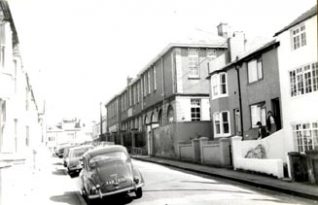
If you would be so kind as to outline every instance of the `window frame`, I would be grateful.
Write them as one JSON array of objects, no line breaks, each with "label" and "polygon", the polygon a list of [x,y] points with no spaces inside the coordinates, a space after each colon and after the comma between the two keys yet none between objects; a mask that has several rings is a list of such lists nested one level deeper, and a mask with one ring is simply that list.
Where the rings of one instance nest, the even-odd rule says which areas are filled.
[{"label": "window frame", "polygon": [[[222,111],[214,112],[213,115],[213,128],[214,136],[217,137],[227,137],[231,135],[231,118],[230,111],[226,110],[224,110]],[[227,121],[226,121],[228,125],[228,133],[225,133],[224,130],[224,125],[223,114],[225,114],[226,112],[227,117]],[[216,126],[216,118],[219,122],[219,128],[220,132],[219,133],[215,132],[217,131]]]},{"label": "window frame", "polygon": [[[262,57],[257,57],[252,59],[247,62],[247,70],[248,84],[252,84],[262,80],[264,79],[264,75],[263,62]],[[250,78],[253,76],[249,74],[254,71],[255,71],[256,75],[256,79],[255,80]],[[250,63],[255,61],[255,67],[250,67],[251,64]],[[261,67],[258,66],[260,65]],[[260,71],[261,68],[261,73]]]},{"label": "window frame", "polygon": [[302,24],[297,25],[291,29],[290,30],[290,36],[291,46],[291,50],[294,51],[298,49],[307,45],[307,38],[306,31],[306,27],[304,23],[300,23]]},{"label": "window frame", "polygon": [[[227,97],[228,95],[228,83],[227,73],[225,72],[220,73],[216,74],[211,77],[211,90],[212,100],[223,97]],[[225,93],[222,93],[222,85],[225,84]],[[220,76],[225,76],[225,83],[222,83],[222,77]],[[217,92],[217,93],[215,92],[216,90]]]},{"label": "window frame", "polygon": [[[202,112],[201,105],[202,107],[201,99],[199,98],[191,98],[190,101],[190,113],[191,121],[201,121],[201,110]],[[195,108],[194,109],[198,108],[199,110],[198,112],[191,109]],[[194,102],[196,101],[197,103]]]},{"label": "window frame", "polygon": [[[266,105],[265,101],[261,101],[263,102],[260,102],[249,105],[250,116],[251,128],[258,128],[258,125],[256,123],[259,121],[261,122],[264,127],[266,124],[266,114],[267,112]],[[260,108],[259,113],[260,113],[259,120],[256,120],[255,119],[255,124],[253,124],[253,118],[252,107],[253,107],[256,106]]]},{"label": "window frame", "polygon": [[[294,123],[291,125],[292,129],[293,139],[295,143],[295,149],[300,152],[303,153],[309,150],[318,150],[318,120],[316,121],[308,122],[304,122]],[[305,125],[310,125],[306,128]],[[312,142],[308,141],[308,137],[310,141]],[[307,135],[305,134],[309,134],[309,136]],[[301,129],[296,129],[299,128]]]},{"label": "window frame", "polygon": [[[295,97],[304,95],[312,93],[318,91],[318,62],[311,62],[313,63],[306,64],[290,70],[288,71],[289,81],[289,93],[290,97],[294,98]],[[308,77],[309,75],[309,78],[305,78]]]},{"label": "window frame", "polygon": [[201,78],[200,77],[200,54],[199,56],[200,49],[198,48],[188,48],[188,58],[187,56],[188,64],[188,78],[193,79]]}]

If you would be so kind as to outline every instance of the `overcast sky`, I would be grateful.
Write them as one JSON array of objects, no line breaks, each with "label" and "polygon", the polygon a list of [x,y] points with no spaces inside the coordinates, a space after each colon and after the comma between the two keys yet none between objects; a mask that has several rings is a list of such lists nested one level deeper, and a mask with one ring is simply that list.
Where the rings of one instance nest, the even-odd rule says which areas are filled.
[{"label": "overcast sky", "polygon": [[169,40],[191,35],[195,32],[204,32],[216,34],[216,25],[221,22],[228,22],[234,30],[240,30],[245,32],[248,39],[252,39],[257,36],[272,37],[274,33],[315,4],[317,0],[176,0],[8,0],[10,5],[18,33],[25,68],[30,74],[36,96],[46,99],[47,105],[47,115],[49,122],[53,122],[64,117],[76,117],[99,120],[99,102],[105,103],[113,96],[125,88],[127,75],[134,76],[158,53],[166,46]]}]

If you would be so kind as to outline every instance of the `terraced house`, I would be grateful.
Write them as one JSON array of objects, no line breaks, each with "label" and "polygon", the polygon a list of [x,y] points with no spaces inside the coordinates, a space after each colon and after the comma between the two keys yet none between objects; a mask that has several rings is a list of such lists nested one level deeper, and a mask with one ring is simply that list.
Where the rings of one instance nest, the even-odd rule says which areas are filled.
[{"label": "terraced house", "polygon": [[157,156],[173,158],[177,158],[177,144],[201,136],[211,137],[210,115],[209,102],[209,82],[206,78],[209,72],[208,62],[216,58],[227,50],[227,46],[225,38],[217,36],[210,36],[205,39],[196,40],[180,43],[171,43],[165,48],[141,70],[136,79],[128,79],[127,87],[106,104],[107,114],[108,139],[124,145],[134,152],[145,153]]}]

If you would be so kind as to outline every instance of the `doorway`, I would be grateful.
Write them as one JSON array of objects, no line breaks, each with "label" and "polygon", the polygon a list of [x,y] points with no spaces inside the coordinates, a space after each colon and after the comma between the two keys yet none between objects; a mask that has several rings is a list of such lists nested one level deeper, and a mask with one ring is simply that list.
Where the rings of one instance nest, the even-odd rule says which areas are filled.
[{"label": "doorway", "polygon": [[243,136],[242,135],[241,123],[240,110],[236,108],[236,109],[233,110],[234,118],[234,131],[235,135],[239,136]]},{"label": "doorway", "polygon": [[280,102],[279,98],[274,98],[276,99],[272,99],[271,102],[272,110],[274,117],[276,121],[277,130],[280,130],[282,127],[281,117]]}]

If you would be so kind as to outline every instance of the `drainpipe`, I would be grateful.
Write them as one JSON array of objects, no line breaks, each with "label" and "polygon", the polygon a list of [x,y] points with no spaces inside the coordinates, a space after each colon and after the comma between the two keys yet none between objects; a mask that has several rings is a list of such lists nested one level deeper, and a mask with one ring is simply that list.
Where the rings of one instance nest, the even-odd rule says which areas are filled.
[{"label": "drainpipe", "polygon": [[237,65],[235,65],[235,69],[237,74],[238,84],[238,88],[239,102],[240,116],[241,132],[242,140],[244,140],[244,134],[243,119],[243,114],[242,101],[241,94],[240,77],[239,66]]}]

